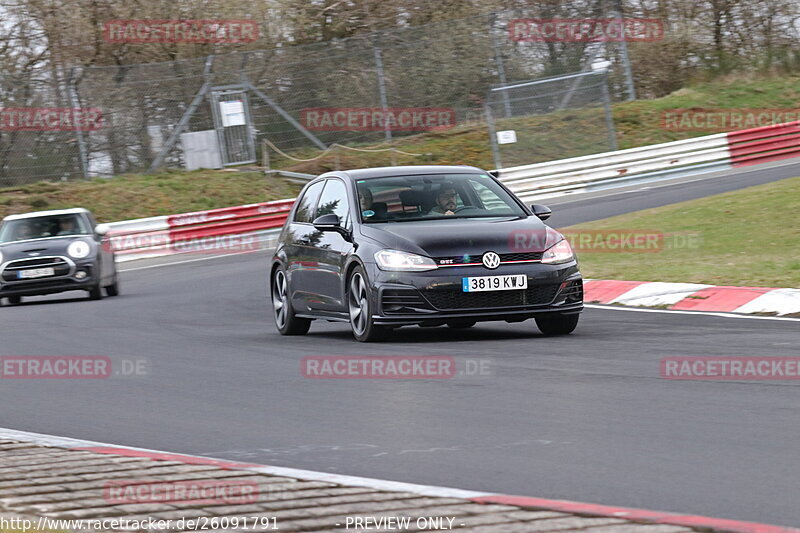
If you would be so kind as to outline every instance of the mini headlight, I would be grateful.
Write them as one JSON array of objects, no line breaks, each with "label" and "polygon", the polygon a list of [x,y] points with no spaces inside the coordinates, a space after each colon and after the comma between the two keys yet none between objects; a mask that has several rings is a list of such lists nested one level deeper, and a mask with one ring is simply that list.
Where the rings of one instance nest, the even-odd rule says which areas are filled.
[{"label": "mini headlight", "polygon": [[423,271],[436,269],[437,265],[431,258],[407,252],[392,250],[381,250],[375,254],[375,258],[378,265],[382,270],[395,271]]},{"label": "mini headlight", "polygon": [[565,239],[563,239],[545,251],[541,260],[542,263],[553,264],[567,262],[573,259],[574,255],[569,242]]},{"label": "mini headlight", "polygon": [[89,244],[84,241],[74,241],[69,245],[67,249],[67,253],[73,258],[77,259],[81,259],[87,257],[92,249]]}]

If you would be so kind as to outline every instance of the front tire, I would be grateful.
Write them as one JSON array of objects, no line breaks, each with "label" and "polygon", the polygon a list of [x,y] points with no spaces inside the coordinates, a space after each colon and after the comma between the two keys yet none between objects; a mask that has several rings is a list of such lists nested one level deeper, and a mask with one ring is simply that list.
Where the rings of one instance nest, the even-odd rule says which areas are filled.
[{"label": "front tire", "polygon": [[275,270],[273,275],[270,289],[272,301],[275,322],[278,330],[281,335],[303,335],[307,333],[310,327],[311,319],[301,318],[296,316],[291,305],[290,293],[286,274],[282,267]]},{"label": "front tire", "polygon": [[545,315],[535,318],[536,323],[541,332],[546,335],[564,335],[572,333],[575,329],[579,320],[579,314],[565,315],[553,314],[555,315]]},{"label": "front tire", "polygon": [[90,300],[100,300],[104,297],[103,296],[102,288],[98,282],[98,285],[97,285],[88,290]]},{"label": "front tire", "polygon": [[117,278],[115,277],[113,284],[106,287],[105,286],[106,295],[110,297],[118,296],[120,291],[119,288],[119,282]]},{"label": "front tire", "polygon": [[373,318],[373,303],[370,290],[364,270],[359,266],[353,270],[348,282],[347,298],[351,327],[355,339],[361,342],[373,342],[385,339],[388,335],[389,329],[375,324]]}]

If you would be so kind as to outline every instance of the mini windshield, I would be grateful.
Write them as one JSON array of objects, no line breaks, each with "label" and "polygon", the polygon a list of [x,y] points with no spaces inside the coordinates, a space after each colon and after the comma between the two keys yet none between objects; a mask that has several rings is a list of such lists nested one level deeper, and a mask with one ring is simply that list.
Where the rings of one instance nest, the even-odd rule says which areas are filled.
[{"label": "mini windshield", "polygon": [[58,215],[28,218],[6,221],[0,228],[0,243],[62,236],[79,235],[90,235],[91,231],[84,217],[74,214]]},{"label": "mini windshield", "polygon": [[471,174],[441,174],[372,178],[357,181],[357,186],[362,222],[369,223],[464,218],[511,217],[523,217],[527,214],[502,187],[491,177],[485,174],[469,173]]}]

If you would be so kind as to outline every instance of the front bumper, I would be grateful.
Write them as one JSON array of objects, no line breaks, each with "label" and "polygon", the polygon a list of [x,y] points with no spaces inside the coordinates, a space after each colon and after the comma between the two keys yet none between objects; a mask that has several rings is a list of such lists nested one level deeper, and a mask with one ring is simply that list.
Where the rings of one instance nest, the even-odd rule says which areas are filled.
[{"label": "front bumper", "polygon": [[[580,313],[583,308],[583,295],[582,278],[576,261],[559,265],[549,265],[539,263],[504,265],[492,270],[479,266],[440,268],[432,271],[411,273],[382,271],[373,264],[368,266],[368,273],[373,287],[374,307],[378,311],[373,316],[374,323],[384,325],[408,325],[413,324],[432,325],[454,321],[492,321],[501,320],[516,322],[547,313],[570,314]],[[462,277],[506,275],[525,274],[528,279],[528,289],[466,293],[462,291]]]},{"label": "front bumper", "polygon": [[[0,271],[0,298],[14,296],[26,296],[45,295],[77,290],[87,291],[96,286],[99,280],[96,264],[93,259],[88,258],[83,260],[69,260],[70,266],[69,271],[62,275],[26,280],[8,280],[5,269]],[[87,273],[86,278],[78,279],[75,275],[80,271]]]}]

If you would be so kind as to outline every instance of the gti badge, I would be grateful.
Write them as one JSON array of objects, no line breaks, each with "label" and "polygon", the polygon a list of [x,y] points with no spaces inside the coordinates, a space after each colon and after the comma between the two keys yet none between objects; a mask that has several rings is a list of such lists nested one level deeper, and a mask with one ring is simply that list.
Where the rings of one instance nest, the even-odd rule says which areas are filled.
[{"label": "gti badge", "polygon": [[497,268],[500,264],[500,258],[498,254],[490,251],[483,254],[482,261],[484,266],[489,269],[493,269]]}]

